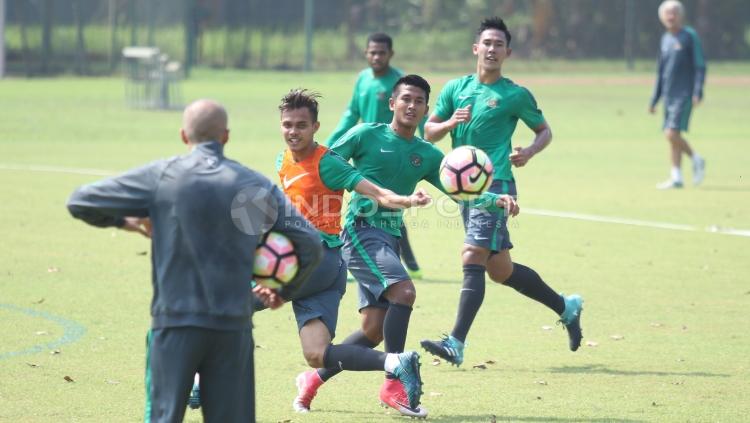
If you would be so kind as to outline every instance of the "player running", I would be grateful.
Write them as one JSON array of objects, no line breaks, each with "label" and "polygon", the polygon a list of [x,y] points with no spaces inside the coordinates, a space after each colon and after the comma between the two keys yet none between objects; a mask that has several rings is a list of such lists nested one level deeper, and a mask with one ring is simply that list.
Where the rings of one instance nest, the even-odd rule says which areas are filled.
[{"label": "player running", "polygon": [[[550,143],[552,137],[550,128],[531,93],[525,88],[502,76],[502,65],[511,53],[511,35],[502,19],[492,18],[482,21],[472,50],[477,59],[477,72],[448,82],[440,94],[433,114],[425,125],[426,138],[432,142],[437,142],[450,132],[453,146],[471,145],[481,149],[491,157],[494,168],[494,179],[488,191],[516,196],[516,188],[511,166],[521,167]],[[533,269],[512,261],[509,251],[512,247],[507,227],[507,218],[500,213],[465,208],[462,212],[466,234],[462,254],[464,279],[459,301],[457,317],[451,334],[438,341],[424,340],[420,343],[426,350],[458,366],[462,363],[466,337],[484,298],[485,288],[485,271],[493,281],[513,288],[520,293],[547,306],[558,314],[568,333],[570,350],[575,351],[579,348],[582,337],[580,321],[583,300],[578,295],[562,296],[553,291]],[[512,148],[511,139],[519,119],[536,134],[531,146]]]},{"label": "player running", "polygon": [[[399,353],[404,350],[409,320],[416,297],[415,287],[398,256],[398,240],[402,217],[401,210],[378,206],[369,198],[356,193],[351,198],[342,233],[344,260],[359,284],[360,303],[359,308],[362,319],[361,329],[351,334],[342,344],[354,344],[372,348],[384,341],[386,353]],[[426,80],[416,75],[408,75],[399,79],[393,89],[389,104],[395,115],[390,124],[376,123],[361,124],[352,129],[330,148],[347,160],[351,159],[356,169],[366,178],[383,187],[403,196],[413,192],[418,182],[424,180],[443,190],[439,178],[439,166],[444,154],[439,149],[415,135],[419,123],[427,113],[430,87]],[[387,374],[380,392],[381,401],[408,416],[427,417],[427,410],[420,405],[421,392],[405,392],[398,380]],[[487,194],[472,203],[476,207],[485,206],[494,210],[502,206],[512,215],[518,214],[518,207],[510,196]],[[315,385],[304,386],[303,395],[312,400],[320,385],[342,370],[331,368],[318,371]]]},{"label": "player running", "polygon": [[[389,100],[392,89],[399,78],[403,76],[402,71],[390,65],[390,61],[394,54],[392,38],[388,34],[382,33],[375,33],[368,36],[365,54],[369,67],[361,71],[357,78],[349,105],[343,114],[338,125],[328,139],[326,145],[330,146],[359,122],[370,123],[391,123],[393,116],[393,112],[389,106]],[[422,279],[423,275],[415,256],[409,240],[406,225],[402,224],[399,242],[400,253],[411,279]],[[420,124],[420,132],[423,133],[424,119]]]}]

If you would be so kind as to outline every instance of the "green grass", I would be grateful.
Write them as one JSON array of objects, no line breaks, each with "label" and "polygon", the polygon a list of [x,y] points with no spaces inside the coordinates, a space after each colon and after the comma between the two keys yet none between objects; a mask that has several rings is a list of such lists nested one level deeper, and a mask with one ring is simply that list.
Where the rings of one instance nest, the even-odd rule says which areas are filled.
[{"label": "green grass", "polygon": [[[511,225],[514,260],[532,266],[556,289],[585,295],[584,340],[597,342],[572,354],[553,314],[507,288],[492,285],[470,335],[465,367],[432,366],[424,355],[425,404],[433,422],[473,422],[506,421],[541,422],[744,421],[750,406],[748,315],[750,288],[749,238],[697,231],[683,232],[521,214]],[[3,245],[0,256],[0,303],[16,307],[0,307],[0,422],[130,422],[142,418],[144,345],[151,291],[148,242],[131,234],[88,227],[70,218],[63,206],[72,189],[96,176],[0,169]],[[740,77],[748,65],[717,65],[709,76],[705,102],[694,114],[689,139],[708,160],[708,175],[703,187],[658,193],[652,186],[667,175],[667,146],[659,131],[661,117],[646,114],[652,73],[624,74],[613,63],[558,73],[524,72],[530,65],[510,62],[508,76],[530,86],[556,134],[550,148],[517,173],[522,207],[694,225],[750,229],[747,135],[750,130],[747,78]],[[0,80],[0,164],[37,165],[122,170],[156,158],[184,152],[178,137],[180,113],[127,109],[120,79],[66,79]],[[276,124],[278,99],[291,87],[303,86],[323,92],[320,140],[332,131],[350,95],[354,74],[247,73],[200,70],[182,86],[185,98],[213,97],[229,107],[232,136],[226,154],[273,177],[273,158],[283,146]],[[377,407],[377,391],[383,376],[379,373],[344,373],[322,388],[310,415],[292,414],[293,377],[305,368],[290,306],[255,316],[258,418],[264,422],[376,422],[401,420]],[[406,346],[415,349],[419,340],[451,329],[461,276],[459,253],[462,235],[457,219],[441,219],[433,208],[410,215],[413,244],[428,280],[417,282],[418,296]],[[87,332],[77,341],[35,354],[12,355],[63,336],[61,324],[16,308],[48,313],[83,325]],[[352,283],[341,307],[338,340],[357,327],[356,288]],[[431,74],[435,95],[451,74]],[[532,133],[519,127],[514,143],[529,143]],[[471,366],[488,360],[496,361],[484,371]],[[200,422],[199,412],[188,411],[186,421]]]}]

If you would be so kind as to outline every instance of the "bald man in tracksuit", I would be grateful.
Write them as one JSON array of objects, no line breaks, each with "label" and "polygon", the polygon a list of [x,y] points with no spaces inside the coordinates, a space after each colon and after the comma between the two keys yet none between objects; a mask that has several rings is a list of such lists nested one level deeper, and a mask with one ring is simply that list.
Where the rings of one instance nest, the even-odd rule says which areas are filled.
[{"label": "bald man in tracksuit", "polygon": [[[288,202],[284,194],[265,177],[224,156],[223,147],[228,140],[227,115],[222,105],[209,100],[199,100],[186,107],[181,131],[183,142],[191,148],[188,154],[154,162],[121,175],[80,187],[71,196],[67,206],[72,215],[94,226],[115,227],[146,234],[152,229],[152,281],[154,290],[151,308],[152,327],[148,335],[146,379],[147,401],[144,419],[149,422],[182,422],[194,374],[200,371],[203,414],[206,422],[255,422],[251,291],[249,285],[253,271],[253,255],[263,233],[269,230],[281,232],[294,242],[300,265],[298,275],[278,295],[287,300],[317,265],[322,254],[318,233]],[[144,227],[144,218],[150,218],[151,228]]]}]

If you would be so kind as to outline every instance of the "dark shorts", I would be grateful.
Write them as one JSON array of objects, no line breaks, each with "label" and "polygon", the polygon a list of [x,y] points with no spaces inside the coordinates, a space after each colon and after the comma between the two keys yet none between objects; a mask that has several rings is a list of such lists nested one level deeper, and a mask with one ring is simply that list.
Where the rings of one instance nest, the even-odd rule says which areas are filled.
[{"label": "dark shorts", "polygon": [[293,309],[299,330],[310,320],[319,319],[325,324],[331,334],[331,338],[335,337],[339,305],[342,297],[345,293],[347,272],[346,267],[342,259],[340,247],[331,248],[323,244],[324,253],[323,258],[317,268],[300,289],[292,298]]},{"label": "dark shorts", "polygon": [[359,288],[359,310],[368,307],[388,308],[388,303],[383,296],[384,291],[391,285],[411,279],[400,260],[398,238],[361,220],[357,220],[354,224],[345,226],[342,232],[342,239],[344,243],[342,255],[350,272],[358,282]]},{"label": "dark shorts", "polygon": [[147,401],[144,420],[149,423],[182,421],[196,372],[200,372],[201,398],[202,413],[206,422],[255,422],[254,366],[253,362],[254,344],[249,323],[244,330],[223,331],[192,327],[159,328],[150,330],[147,338],[146,373],[145,384]]},{"label": "dark shorts", "polygon": [[[484,209],[464,207],[461,210],[465,232],[465,236],[464,243],[484,248],[493,252],[497,252],[513,248],[507,227],[507,218],[504,213],[504,208],[496,212],[491,212]],[[494,180],[488,191],[499,194],[509,194],[515,197],[517,196],[516,186],[514,181],[502,180]]]},{"label": "dark shorts", "polygon": [[664,98],[664,112],[665,110],[663,129],[675,129],[681,131],[687,131],[692,108],[692,98],[688,97],[680,97],[676,98]]}]

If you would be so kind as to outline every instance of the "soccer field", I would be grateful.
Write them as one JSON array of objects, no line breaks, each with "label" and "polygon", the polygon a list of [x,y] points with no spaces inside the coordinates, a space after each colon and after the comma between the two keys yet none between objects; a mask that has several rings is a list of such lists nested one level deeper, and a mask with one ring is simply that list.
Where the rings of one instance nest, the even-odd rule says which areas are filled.
[{"label": "soccer field", "polygon": [[[433,365],[431,356],[422,353],[423,404],[433,422],[581,422],[746,421],[750,406],[750,338],[747,334],[750,304],[750,152],[744,144],[750,135],[748,65],[718,66],[709,70],[705,103],[695,110],[687,138],[707,160],[707,179],[698,189],[689,184],[689,160],[683,163],[688,182],[684,190],[656,191],[653,184],[668,177],[668,147],[660,133],[661,117],[646,113],[654,76],[650,73],[528,72],[509,70],[507,76],[532,89],[553,131],[553,144],[516,173],[522,214],[510,223],[514,260],[534,267],[555,289],[584,296],[583,345],[575,354],[567,350],[567,336],[552,312],[505,287],[492,284],[469,337],[464,366]],[[143,419],[145,340],[150,321],[150,253],[148,240],[129,233],[93,228],[71,218],[63,205],[74,187],[157,158],[184,153],[179,136],[180,112],[132,110],[125,106],[122,80],[114,78],[0,79],[0,188],[2,195],[0,270],[0,422],[131,422]],[[284,146],[278,130],[278,101],[291,87],[305,87],[322,92],[320,141],[332,131],[352,92],[353,73],[257,73],[198,69],[182,86],[185,99],[212,97],[228,106],[232,136],[225,153],[273,178],[274,157]],[[309,415],[293,414],[294,376],[305,368],[290,305],[255,315],[258,422],[379,422],[402,418],[377,406],[381,373],[343,373],[322,387]],[[432,207],[407,213],[411,241],[427,278],[416,282],[418,294],[406,346],[414,350],[421,339],[436,337],[452,328],[461,280],[462,229],[454,206],[437,200]],[[338,341],[358,327],[356,284],[349,284],[340,311]],[[431,105],[445,82],[457,74],[423,74],[433,85]],[[533,134],[520,124],[513,144],[529,144]],[[186,422],[201,422],[200,412],[187,410]]]}]

